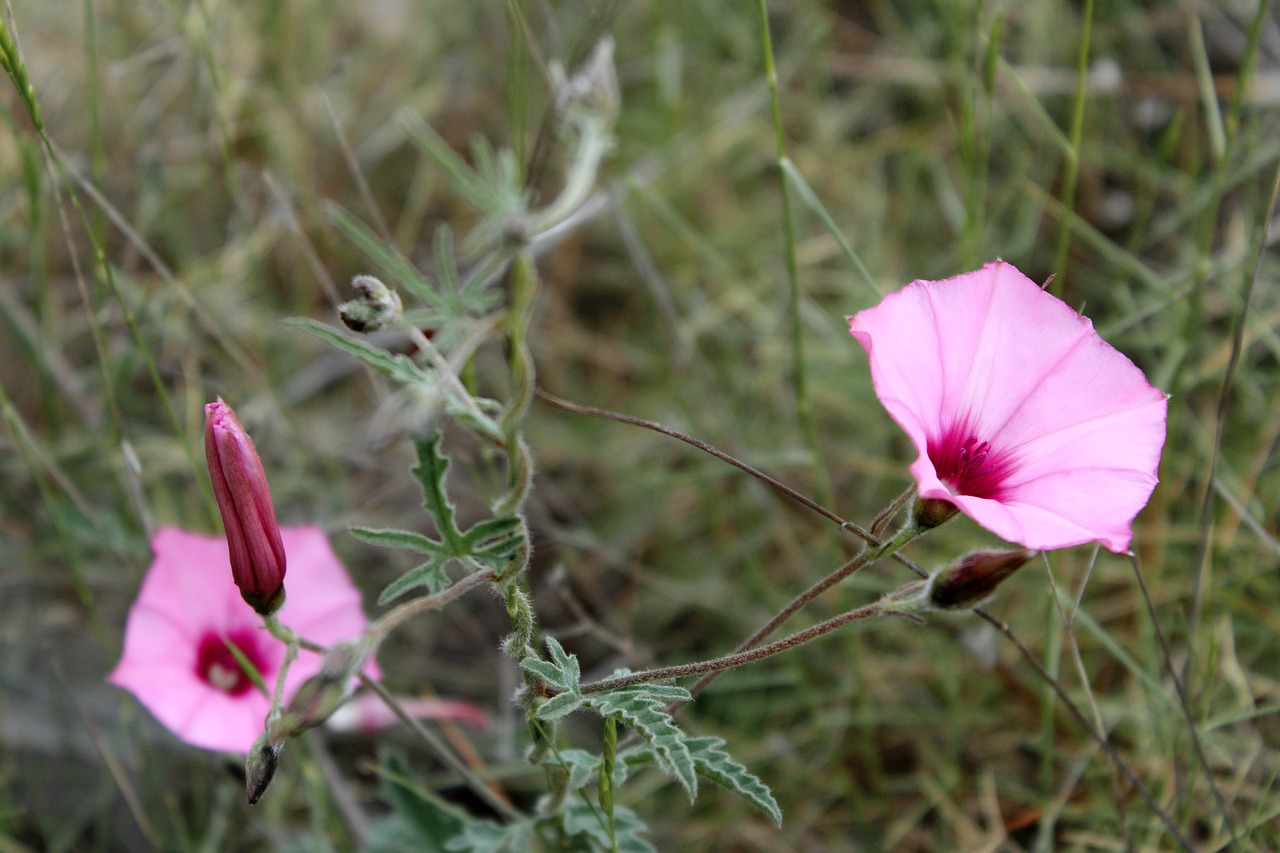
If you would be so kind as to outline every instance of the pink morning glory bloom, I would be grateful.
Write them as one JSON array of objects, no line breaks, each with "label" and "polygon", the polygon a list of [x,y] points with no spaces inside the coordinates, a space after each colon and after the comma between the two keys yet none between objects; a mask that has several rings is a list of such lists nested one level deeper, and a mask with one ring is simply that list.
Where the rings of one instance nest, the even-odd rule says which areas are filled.
[{"label": "pink morning glory bloom", "polygon": [[[246,754],[263,729],[270,702],[243,670],[226,644],[233,643],[257,669],[271,691],[286,649],[263,629],[261,618],[246,604],[233,580],[226,538],[164,527],[152,539],[154,558],[127,619],[122,659],[107,680],[132,692],[153,715],[183,741],[206,749]],[[303,637],[328,646],[361,635],[367,623],[359,594],[319,527],[284,527],[279,530],[290,565],[291,592],[276,617]],[[287,674],[284,699],[286,703],[302,682],[320,670],[321,656],[302,650]],[[377,675],[376,662],[370,662],[367,672]]]},{"label": "pink morning glory bloom", "polygon": [[942,281],[915,281],[850,319],[850,332],[867,350],[875,393],[893,418],[906,432],[920,455],[910,467],[921,498],[947,501],[1000,537],[1033,549],[1053,549],[1095,541],[1120,554],[1129,548],[1132,522],[1157,484],[1156,472],[1165,436],[1167,399],[1130,360],[1101,339],[1087,320],[1002,260]]}]

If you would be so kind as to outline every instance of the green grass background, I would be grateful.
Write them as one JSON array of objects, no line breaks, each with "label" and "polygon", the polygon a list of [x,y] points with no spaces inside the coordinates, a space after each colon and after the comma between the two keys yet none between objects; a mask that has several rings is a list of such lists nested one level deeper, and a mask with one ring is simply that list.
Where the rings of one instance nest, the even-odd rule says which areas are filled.
[{"label": "green grass background", "polygon": [[[403,752],[422,785],[475,806],[430,754],[405,737],[306,739],[262,806],[245,806],[234,762],[181,746],[127,695],[102,683],[118,656],[125,613],[149,560],[147,531],[164,523],[216,531],[200,455],[201,405],[220,394],[235,406],[264,456],[281,522],[323,524],[369,599],[410,564],[346,536],[347,524],[422,528],[403,413],[386,384],[280,322],[291,315],[331,319],[350,276],[368,267],[325,210],[341,204],[426,270],[436,226],[475,222],[404,131],[403,115],[424,118],[460,152],[476,134],[532,159],[548,101],[547,63],[581,58],[601,30],[615,35],[622,102],[601,212],[546,255],[530,339],[542,386],[559,395],[667,423],[727,450],[864,523],[908,485],[909,444],[874,399],[864,357],[843,320],[913,278],[943,278],[1000,256],[1053,287],[1172,396],[1161,483],[1136,525],[1135,551],[1171,655],[1166,659],[1128,560],[1083,546],[1054,554],[1013,578],[992,606],[1104,730],[1198,849],[1280,847],[1280,475],[1280,303],[1268,201],[1280,156],[1280,27],[1265,3],[770,2],[785,150],[856,257],[843,250],[814,208],[791,189],[803,345],[818,457],[797,414],[780,181],[757,7],[745,2],[424,2],[15,1],[10,20],[63,173],[52,167],[14,87],[0,95],[0,472],[0,851],[353,849],[385,809],[376,772],[379,749]],[[681,716],[691,730],[724,736],[733,754],[772,787],[787,816],[783,829],[709,785],[692,808],[667,778],[648,772],[624,787],[620,800],[651,821],[659,850],[1166,850],[1175,844],[1012,646],[976,618],[868,623],[723,678]],[[539,470],[529,513],[537,548],[531,577],[543,625],[581,657],[586,675],[720,655],[853,549],[829,526],[726,465],[662,436],[537,406],[527,428]],[[544,779],[520,760],[524,728],[507,701],[517,677],[496,650],[507,620],[498,602],[476,595],[395,635],[381,655],[392,688],[472,697],[496,712],[496,730],[470,737],[484,765],[520,803],[532,804]],[[864,603],[911,577],[889,563],[846,582],[801,622]],[[464,512],[478,512],[500,469],[461,439],[453,486]],[[995,540],[963,519],[909,549],[927,567]],[[1169,668],[1180,674],[1208,766],[1199,760]],[[553,198],[564,165],[552,153],[533,186]],[[599,737],[584,721],[566,733],[584,747]],[[1053,599],[1055,582],[1075,622],[1066,629]],[[1229,823],[1211,795],[1210,777],[1230,807]]]}]

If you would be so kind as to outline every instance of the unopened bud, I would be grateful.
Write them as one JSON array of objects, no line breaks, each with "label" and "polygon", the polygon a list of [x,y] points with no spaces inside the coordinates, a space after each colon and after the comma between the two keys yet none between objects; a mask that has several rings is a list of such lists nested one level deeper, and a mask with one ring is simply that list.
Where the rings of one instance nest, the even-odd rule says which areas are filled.
[{"label": "unopened bud", "polygon": [[403,306],[398,294],[374,276],[368,275],[356,275],[350,284],[360,293],[356,299],[346,302],[339,306],[339,315],[344,324],[353,331],[364,333],[374,332],[396,319],[402,312]]},{"label": "unopened bud", "polygon": [[254,806],[265,793],[273,778],[277,767],[281,746],[269,744],[267,736],[264,732],[255,742],[248,754],[246,761],[246,791],[248,803]]},{"label": "unopened bud", "polygon": [[233,577],[243,599],[261,615],[270,615],[283,604],[286,555],[277,524],[264,469],[251,440],[230,407],[219,398],[206,406],[205,446],[208,468],[214,493],[224,525]]},{"label": "unopened bud", "polygon": [[961,558],[951,565],[934,573],[929,581],[927,599],[929,606],[941,610],[973,609],[988,599],[1002,582],[1036,556],[1038,552],[1021,550],[1001,552],[978,552]]},{"label": "unopened bud", "polygon": [[590,57],[574,75],[566,80],[563,71],[557,67],[554,72],[556,85],[555,105],[561,116],[571,120],[596,120],[608,127],[612,125],[618,113],[620,102],[619,87],[614,62],[614,43],[612,38],[606,34],[596,45]]},{"label": "unopened bud", "polygon": [[277,746],[306,730],[325,722],[343,702],[351,691],[352,681],[363,667],[371,653],[371,645],[362,639],[334,646],[325,657],[320,671],[301,685],[281,715],[269,723],[267,729],[267,742]]}]

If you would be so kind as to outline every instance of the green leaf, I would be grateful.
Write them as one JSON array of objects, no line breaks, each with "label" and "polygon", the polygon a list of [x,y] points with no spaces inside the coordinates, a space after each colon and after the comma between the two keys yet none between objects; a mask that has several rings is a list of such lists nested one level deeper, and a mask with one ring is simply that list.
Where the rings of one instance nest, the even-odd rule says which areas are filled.
[{"label": "green leaf", "polygon": [[457,153],[425,122],[415,115],[406,112],[401,115],[402,125],[419,148],[433,160],[455,192],[486,214],[494,212],[498,202],[498,194],[477,175]]},{"label": "green leaf", "polygon": [[[602,824],[600,813],[584,802],[572,802],[565,806],[563,812],[564,834],[571,836],[585,835],[597,846],[605,851],[614,849],[608,831]],[[640,837],[642,833],[647,833],[648,827],[632,810],[622,806],[615,806],[615,830],[617,842],[617,850],[622,853],[656,853],[655,848],[646,840]]]},{"label": "green leaf", "polygon": [[558,754],[550,753],[543,758],[541,764],[549,766],[562,768],[568,773],[570,786],[576,790],[587,786],[598,771],[601,764],[601,758],[584,750],[578,749],[561,749]]},{"label": "green leaf", "polygon": [[327,218],[362,252],[373,262],[386,277],[403,286],[424,303],[438,310],[442,310],[445,302],[439,289],[406,258],[396,251],[342,206],[328,200],[323,206]]},{"label": "green leaf", "polygon": [[284,321],[286,325],[306,332],[341,350],[367,366],[380,372],[399,383],[412,386],[433,385],[433,380],[416,366],[407,356],[389,353],[363,340],[350,337],[336,329],[311,318],[289,318]]},{"label": "green leaf", "polygon": [[523,669],[537,676],[551,686],[561,691],[573,693],[577,693],[577,683],[566,679],[564,672],[558,665],[529,656],[521,660],[520,664]]},{"label": "green leaf", "polygon": [[369,544],[406,549],[427,556],[437,556],[447,553],[442,543],[420,534],[409,531],[390,529],[376,529],[353,525],[349,530],[356,538]]},{"label": "green leaf", "polygon": [[419,462],[411,471],[422,486],[425,508],[432,517],[451,555],[460,555],[468,553],[467,544],[456,524],[455,509],[446,492],[445,481],[449,466],[449,460],[440,451],[443,435],[438,431],[428,439],[415,441]]},{"label": "green leaf", "polygon": [[730,757],[721,747],[726,743],[719,737],[688,738],[685,742],[692,756],[699,774],[746,799],[766,813],[781,828],[783,816],[781,810],[768,787],[759,779]]},{"label": "green leaf", "polygon": [[521,520],[518,516],[508,515],[484,520],[477,523],[467,530],[463,537],[467,544],[473,547],[490,539],[502,539],[509,538],[512,533],[518,533],[521,526]]},{"label": "green leaf", "polygon": [[531,847],[534,828],[531,820],[524,820],[516,823],[501,825],[488,821],[473,821],[465,824],[461,833],[448,841],[443,849],[457,853],[526,853]]},{"label": "green leaf", "polygon": [[651,689],[652,685],[642,684],[602,693],[586,694],[584,703],[604,716],[616,716],[646,741],[660,768],[677,779],[685,790],[691,802],[696,799],[697,781],[695,763],[686,742],[684,733],[665,710],[666,701],[654,695]]},{"label": "green leaf", "polygon": [[403,759],[392,752],[384,758],[380,770],[384,796],[401,822],[401,828],[411,833],[415,843],[413,849],[427,851],[442,851],[447,840],[459,834],[469,817],[465,812],[445,802],[431,792],[417,785]]},{"label": "green leaf", "polygon": [[[564,674],[566,684],[571,686],[576,691],[580,682],[580,669],[576,655],[568,654],[560,643],[553,637],[547,636],[546,641],[546,646],[553,662]],[[571,689],[566,685],[565,689]]]},{"label": "green leaf", "polygon": [[378,603],[384,605],[411,589],[426,585],[432,595],[450,587],[452,582],[443,568],[448,558],[440,557],[419,565],[388,585],[379,596]]},{"label": "green leaf", "polygon": [[563,692],[551,698],[537,707],[537,715],[541,720],[552,721],[558,719],[580,708],[584,702],[584,696],[571,692]]}]

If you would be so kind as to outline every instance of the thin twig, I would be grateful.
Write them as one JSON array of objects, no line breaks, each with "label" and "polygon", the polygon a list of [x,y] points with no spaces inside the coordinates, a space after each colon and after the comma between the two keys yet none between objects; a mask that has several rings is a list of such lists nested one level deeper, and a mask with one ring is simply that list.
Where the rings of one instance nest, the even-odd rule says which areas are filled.
[{"label": "thin twig", "polygon": [[[767,474],[701,440],[659,423],[608,410],[569,401],[538,388],[535,393],[543,402],[563,410],[598,418],[641,427],[680,440],[729,464],[760,480],[800,504],[838,525],[841,530],[848,530],[873,548],[882,546],[880,538],[857,524],[844,518]],[[892,557],[920,577],[927,577],[928,573],[913,561],[896,552]]]},{"label": "thin twig", "polygon": [[467,764],[457,757],[441,738],[404,710],[379,681],[361,672],[360,677],[361,683],[379,696],[386,706],[440,757],[474,792],[499,814],[513,822],[525,819],[523,814],[502,797],[498,796]]},{"label": "thin twig", "polygon": [[606,691],[658,680],[674,679],[700,674],[723,671],[783,652],[814,639],[850,623],[878,615],[907,615],[886,608],[882,602],[878,602],[847,612],[767,645],[715,659],[672,666],[607,679],[580,686],[583,694]]},{"label": "thin twig", "polygon": [[1136,555],[1130,552],[1129,559],[1165,661],[1166,667],[1171,677],[1196,755],[1204,771],[1208,784],[1231,837],[1228,847],[1234,847],[1238,837],[1238,831],[1233,817],[1216,781],[1204,750],[1182,681],[1179,677],[1172,660],[1171,652],[1144,579]]},{"label": "thin twig", "polygon": [[[875,562],[887,554],[895,552],[921,534],[919,529],[909,524],[895,538],[874,548],[866,548],[854,558],[809,587],[781,610],[769,621],[736,648],[734,652],[744,652],[754,648],[789,618],[818,596],[845,578],[864,567]],[[709,671],[690,688],[691,695],[696,696],[724,670]]]},{"label": "thin twig", "polygon": [[1189,853],[1195,853],[1195,849],[1182,833],[1170,815],[1158,803],[1150,791],[1123,759],[1104,734],[1095,729],[1086,716],[1070,698],[1058,680],[1051,676],[1033,653],[1026,647],[1008,625],[983,608],[978,608],[973,611],[1007,637],[1037,673],[1054,691],[1063,705],[1081,728],[1101,747],[1113,765],[1140,794],[1148,806],[1163,824],[1181,848]]},{"label": "thin twig", "polygon": [[879,545],[878,539],[858,525],[844,519],[837,514],[774,478],[701,440],[659,423],[620,413],[572,402],[551,394],[538,388],[535,393],[539,399],[548,404],[563,410],[641,427],[675,438],[699,449],[759,479],[809,509],[837,524],[843,529],[848,529],[868,544]]},{"label": "thin twig", "polygon": [[373,638],[374,645],[380,642],[389,632],[408,619],[421,613],[441,607],[476,587],[495,578],[493,573],[482,569],[466,576],[439,593],[413,599],[384,614],[367,628],[365,634]]}]

